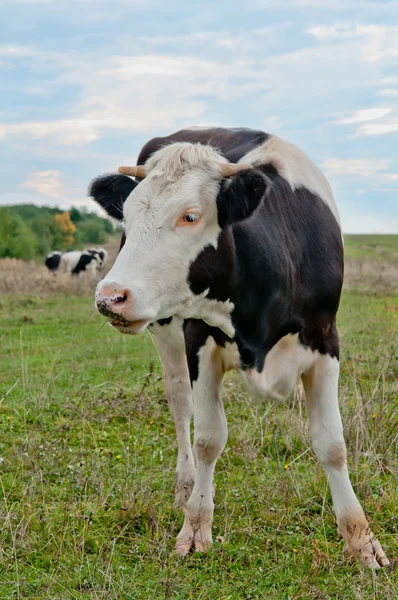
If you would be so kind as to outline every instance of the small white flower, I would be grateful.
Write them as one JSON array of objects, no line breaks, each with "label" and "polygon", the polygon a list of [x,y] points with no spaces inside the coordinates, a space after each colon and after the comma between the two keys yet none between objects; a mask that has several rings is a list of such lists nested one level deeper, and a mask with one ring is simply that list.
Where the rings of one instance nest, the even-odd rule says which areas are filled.
[{"label": "small white flower", "polygon": [[2,457],[0,457],[0,464],[4,462],[4,458]]}]

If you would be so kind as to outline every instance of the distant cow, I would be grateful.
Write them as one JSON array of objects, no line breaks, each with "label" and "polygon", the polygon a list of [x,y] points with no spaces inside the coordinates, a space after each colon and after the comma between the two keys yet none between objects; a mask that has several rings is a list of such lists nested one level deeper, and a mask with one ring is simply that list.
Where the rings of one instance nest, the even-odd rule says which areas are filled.
[{"label": "distant cow", "polygon": [[78,263],[83,252],[75,250],[77,251],[69,251],[63,254],[61,260],[61,267],[63,271],[71,273],[74,269]]},{"label": "distant cow", "polygon": [[72,275],[77,275],[83,272],[89,272],[94,276],[102,266],[101,258],[97,253],[95,254],[84,251],[80,253],[79,259],[71,271]]},{"label": "distant cow", "polygon": [[51,253],[46,257],[45,264],[50,271],[55,272],[59,270],[70,273],[74,275],[84,272],[89,272],[95,275],[99,270],[103,268],[107,258],[107,251],[99,247],[99,249],[91,249],[83,251],[70,251],[63,254],[61,252],[55,251]]},{"label": "distant cow", "polygon": [[[213,499],[212,482],[215,465],[227,441],[227,423],[221,398],[221,381],[226,370],[238,368],[250,393],[278,401],[286,399],[301,378],[305,389],[313,448],[328,477],[339,531],[349,550],[373,568],[390,564],[373,533],[351,485],[346,462],[346,449],[338,403],[339,347],[336,319],[343,278],[343,246],[338,212],[329,183],[310,158],[293,144],[260,131],[215,128],[184,130],[165,138],[155,138],[145,145],[138,158],[139,167],[120,167],[121,174],[104,175],[93,182],[89,193],[111,216],[124,221],[125,227],[120,253],[108,275],[97,285],[96,300],[98,309],[118,331],[137,335],[148,328],[154,335],[163,361],[167,397],[176,426],[178,453],[176,476],[176,502],[186,515],[175,548],[184,557],[192,547],[202,552],[212,544]],[[190,440],[190,420],[194,417],[194,452]]]},{"label": "distant cow", "polygon": [[60,265],[62,253],[58,251],[54,251],[47,255],[47,256],[45,260],[45,265],[51,272],[55,273],[58,269]]},{"label": "distant cow", "polygon": [[108,259],[108,252],[103,248],[88,248],[83,251],[97,257],[98,261],[99,268],[102,269],[105,265]]}]

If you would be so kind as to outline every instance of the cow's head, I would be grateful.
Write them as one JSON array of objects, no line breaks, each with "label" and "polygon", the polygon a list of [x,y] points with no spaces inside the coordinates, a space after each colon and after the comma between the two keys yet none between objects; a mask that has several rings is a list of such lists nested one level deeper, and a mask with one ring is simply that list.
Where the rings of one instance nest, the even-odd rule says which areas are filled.
[{"label": "cow's head", "polygon": [[216,247],[221,229],[250,216],[259,204],[267,191],[268,179],[250,165],[230,164],[212,148],[198,144],[176,143],[162,148],[152,155],[144,167],[121,167],[120,171],[140,178],[140,183],[123,174],[101,176],[90,185],[89,193],[111,216],[124,221],[125,242],[110,272],[97,286],[96,303],[99,311],[109,317],[110,323],[124,333],[141,333],[150,322],[176,315],[195,318],[205,318],[201,312],[206,292],[197,297],[189,285],[189,273],[192,264],[206,246]]}]

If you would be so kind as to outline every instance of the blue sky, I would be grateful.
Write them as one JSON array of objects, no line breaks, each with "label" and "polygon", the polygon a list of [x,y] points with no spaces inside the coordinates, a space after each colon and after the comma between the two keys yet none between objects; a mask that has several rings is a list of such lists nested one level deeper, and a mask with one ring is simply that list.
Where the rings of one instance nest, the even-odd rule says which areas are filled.
[{"label": "blue sky", "polygon": [[249,126],[282,136],[304,149],[326,173],[334,189],[345,232],[398,233],[398,1],[337,0],[215,0],[211,1],[153,0],[70,0],[63,2],[48,0],[0,0],[0,168],[3,180],[0,204],[33,203],[65,207],[73,205],[95,207],[85,194],[89,181],[99,174],[116,170],[120,164],[133,164],[143,143],[155,135],[164,135],[188,125]]}]

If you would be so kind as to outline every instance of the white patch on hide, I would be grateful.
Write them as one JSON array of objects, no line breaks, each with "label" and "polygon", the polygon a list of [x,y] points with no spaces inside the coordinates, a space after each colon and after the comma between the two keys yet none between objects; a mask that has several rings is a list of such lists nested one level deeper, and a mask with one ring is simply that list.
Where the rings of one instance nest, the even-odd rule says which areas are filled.
[{"label": "white patch on hide", "polygon": [[299,341],[298,333],[293,335],[289,334],[278,341],[268,353],[265,359],[263,370],[259,373],[255,368],[242,371],[243,377],[248,391],[255,397],[257,396],[276,401],[283,401],[292,393],[302,374],[309,370],[318,354],[303,346]]},{"label": "white patch on hide", "polygon": [[241,158],[239,162],[244,163],[248,163],[258,166],[264,164],[272,164],[278,172],[290,185],[293,191],[298,188],[302,187],[307,189],[318,196],[327,204],[341,227],[339,214],[332,190],[326,178],[320,170],[306,153],[291,143],[283,139],[276,136],[272,136],[260,146],[251,151]]},{"label": "white patch on hide", "polygon": [[161,325],[156,322],[151,325],[149,329],[157,338],[179,351],[185,353],[185,343],[183,329],[183,319],[173,315],[172,321],[168,324]]},{"label": "white patch on hide", "polygon": [[207,290],[199,295],[192,294],[187,302],[176,311],[179,317],[201,319],[206,323],[212,327],[217,327],[232,339],[236,333],[231,320],[231,314],[235,305],[230,300],[222,301],[214,299],[208,299],[206,296],[209,290]]}]

